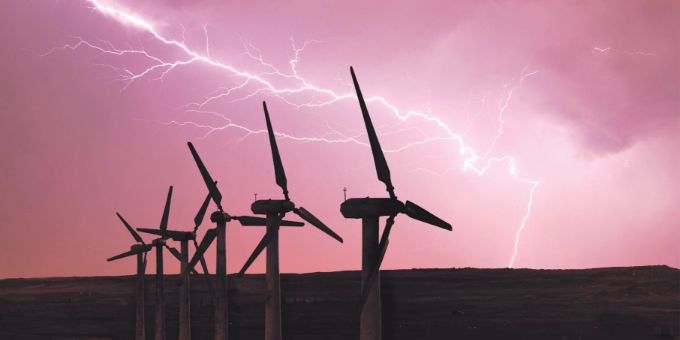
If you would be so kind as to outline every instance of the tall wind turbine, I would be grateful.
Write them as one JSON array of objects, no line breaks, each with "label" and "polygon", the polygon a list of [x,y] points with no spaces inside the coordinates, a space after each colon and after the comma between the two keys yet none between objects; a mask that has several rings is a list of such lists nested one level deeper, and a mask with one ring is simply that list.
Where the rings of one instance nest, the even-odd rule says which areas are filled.
[{"label": "tall wind turbine", "polygon": [[264,249],[267,248],[266,259],[266,277],[267,295],[265,301],[265,340],[282,340],[280,282],[278,241],[279,229],[281,221],[285,214],[291,211],[309,223],[338,241],[343,242],[341,237],[303,207],[296,207],[289,197],[286,178],[266,104],[264,101],[263,105],[274,166],[276,183],[283,189],[284,200],[258,200],[251,204],[252,213],[266,215],[266,233],[244,265],[238,275],[242,276],[248,268]]},{"label": "tall wind turbine", "polygon": [[[222,195],[212,177],[208,171],[192,143],[188,142],[188,146],[209,192],[198,214],[194,220],[195,224],[194,233],[200,226],[210,200],[214,202],[218,210],[211,214],[211,221],[216,224],[216,228],[210,229],[205,234],[192,259],[188,264],[188,268],[193,268],[200,259],[205,267],[203,255],[217,236],[216,267],[214,309],[214,340],[226,340],[228,336],[228,297],[226,259],[226,223],[232,220],[239,221],[242,226],[263,226],[267,224],[265,218],[248,216],[232,216],[225,212],[221,203]],[[291,226],[301,226],[305,224],[301,222],[282,221],[283,224]]]},{"label": "tall wind turbine", "polygon": [[127,222],[120,214],[116,212],[117,217],[121,220],[132,236],[135,239],[136,243],[132,245],[129,251],[120,254],[107,259],[107,261],[112,261],[131,256],[136,255],[137,259],[137,273],[136,296],[136,312],[135,335],[136,340],[145,340],[145,317],[144,309],[145,305],[144,300],[145,300],[144,295],[146,259],[146,253],[151,250],[154,246],[150,244],[146,244],[140,236]]},{"label": "tall wind turbine", "polygon": [[[451,225],[412,202],[408,201],[404,203],[397,199],[391,180],[390,171],[381,148],[366,105],[353,69],[350,68],[351,74],[365,124],[376,168],[378,179],[384,183],[390,198],[349,198],[341,204],[341,212],[345,218],[362,218],[362,286],[360,328],[360,340],[382,340],[382,330],[379,270],[388,245],[389,234],[397,214],[403,213],[412,218],[446,230],[452,230]],[[387,216],[386,226],[378,243],[379,225],[380,216]]]}]

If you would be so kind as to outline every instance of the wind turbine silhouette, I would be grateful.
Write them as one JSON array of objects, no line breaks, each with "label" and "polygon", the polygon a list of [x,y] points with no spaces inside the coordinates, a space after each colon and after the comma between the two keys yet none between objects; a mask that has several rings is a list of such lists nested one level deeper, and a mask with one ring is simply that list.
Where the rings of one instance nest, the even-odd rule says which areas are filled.
[{"label": "wind turbine silhouette", "polygon": [[[414,203],[409,201],[402,203],[395,195],[388,166],[381,148],[366,105],[353,69],[349,67],[365,124],[376,168],[378,179],[384,183],[390,198],[351,198],[344,201],[341,205],[341,212],[345,218],[362,218],[362,285],[360,327],[360,340],[382,340],[382,332],[379,273],[381,264],[389,242],[389,235],[397,214],[403,213],[412,218],[446,230],[452,230],[451,225]],[[380,216],[387,216],[386,225],[378,243],[379,221]]]},{"label": "wind turbine silhouette", "polygon": [[[193,257],[188,264],[188,268],[193,268],[199,260],[203,261],[203,254],[217,237],[216,268],[214,310],[214,338],[218,340],[228,339],[228,298],[226,260],[226,223],[232,220],[239,221],[242,226],[266,226],[266,218],[247,216],[232,216],[225,212],[221,203],[222,195],[212,177],[208,171],[192,143],[188,142],[188,146],[209,192],[195,219],[195,227],[194,232],[198,229],[211,199],[215,204],[218,210],[211,214],[211,221],[216,224],[216,228],[209,229],[204,236]],[[282,225],[293,226],[304,226],[303,222],[282,221]]]},{"label": "wind turbine silhouette", "polygon": [[[136,335],[143,338],[144,318],[144,284],[143,277],[146,266],[146,253],[155,247],[156,249],[156,285],[155,318],[155,336],[156,340],[165,339],[165,322],[164,299],[164,273],[163,248],[168,249],[173,256],[181,262],[181,253],[176,249],[166,244],[165,239],[161,238],[154,239],[150,245],[147,245],[139,235],[127,221],[117,212],[116,213],[119,219],[137,242],[137,244],[129,251],[106,260],[111,261],[129,256],[136,255],[139,257],[144,253],[143,264],[141,271],[138,257],[138,275],[142,275],[138,281],[137,290],[137,329],[141,329],[140,333]],[[159,226],[161,230],[167,229],[168,220],[173,187],[170,185],[167,195],[162,217]]]},{"label": "wind turbine silhouette", "polygon": [[[164,340],[166,331],[165,327],[164,276],[164,271],[163,248],[167,248],[170,252],[178,261],[182,261],[181,253],[176,249],[167,245],[166,240],[162,237],[153,240],[152,243],[156,249],[156,291],[155,314],[155,340]],[[162,217],[159,226],[159,230],[167,230],[173,187],[170,185],[167,195]],[[207,274],[207,268],[204,266],[204,273]],[[198,274],[195,270],[192,272]]]},{"label": "wind turbine silhouette", "polygon": [[[165,340],[165,325],[164,292],[164,275],[163,248],[166,247],[181,263],[181,254],[174,248],[168,246],[163,238],[158,238],[152,241],[152,243],[156,249],[156,290],[155,313],[155,340]],[[167,229],[173,188],[171,185],[168,191],[164,208],[159,227],[161,229]]]},{"label": "wind turbine silhouette", "polygon": [[[193,241],[196,245],[195,236],[195,231],[179,231],[167,229],[167,216],[164,210],[164,214],[159,229],[137,228],[137,230],[142,232],[161,236],[159,241],[165,244],[165,240],[172,239],[181,243],[181,250],[179,257],[181,265],[180,270],[181,279],[179,293],[179,334],[178,338],[181,340],[191,340],[190,309],[190,301],[189,272],[196,272],[188,267],[189,255],[189,241]],[[202,216],[207,208],[205,200],[197,215],[202,221]],[[204,272],[207,276],[207,267],[203,259]],[[166,203],[166,210],[169,215],[169,203]],[[168,202],[171,195],[171,190],[168,196]],[[171,251],[177,257],[176,251]]]},{"label": "wind turbine silhouette", "polygon": [[287,212],[293,212],[309,223],[338,241],[343,242],[342,238],[312,214],[303,207],[296,207],[288,196],[287,181],[267,108],[266,102],[262,102],[267,126],[270,145],[274,166],[276,183],[282,188],[284,200],[258,200],[252,203],[251,208],[253,213],[266,215],[266,233],[240,271],[239,276],[243,275],[252,263],[266,247],[266,275],[267,295],[265,301],[265,340],[281,340],[282,336],[281,319],[281,305],[278,239],[281,220]]},{"label": "wind turbine silhouette", "polygon": [[121,221],[125,226],[136,242],[131,246],[130,250],[114,256],[107,259],[108,262],[131,256],[136,255],[137,259],[137,271],[136,294],[135,340],[145,340],[145,302],[144,291],[145,283],[146,253],[152,249],[153,249],[154,245],[145,243],[141,237],[117,211],[116,214]]}]

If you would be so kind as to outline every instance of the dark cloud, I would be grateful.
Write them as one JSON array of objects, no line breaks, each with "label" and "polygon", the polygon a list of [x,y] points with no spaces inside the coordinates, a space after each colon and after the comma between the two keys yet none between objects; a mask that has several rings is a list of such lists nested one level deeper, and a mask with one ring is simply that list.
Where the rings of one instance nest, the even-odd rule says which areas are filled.
[{"label": "dark cloud", "polygon": [[601,4],[585,6],[560,18],[555,17],[555,25],[561,25],[571,30],[561,35],[554,36],[555,42],[536,54],[535,58],[536,66],[546,71],[535,90],[542,92],[542,100],[558,118],[570,124],[578,141],[592,152],[602,154],[618,152],[631,146],[637,141],[675,125],[679,117],[680,101],[680,33],[678,26],[680,15],[680,7],[677,2],[640,2],[618,2],[605,9]]}]

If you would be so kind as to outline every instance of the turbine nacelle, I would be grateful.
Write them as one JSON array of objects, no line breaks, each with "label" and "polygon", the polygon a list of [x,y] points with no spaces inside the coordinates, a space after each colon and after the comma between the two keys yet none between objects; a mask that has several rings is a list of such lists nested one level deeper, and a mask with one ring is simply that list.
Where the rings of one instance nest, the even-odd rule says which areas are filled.
[{"label": "turbine nacelle", "polygon": [[140,252],[142,252],[149,251],[147,250],[152,248],[148,246],[150,245],[144,244],[132,244],[130,248],[131,251]]},{"label": "turbine nacelle", "polygon": [[261,214],[265,215],[274,214],[284,214],[292,211],[295,209],[295,205],[292,201],[288,200],[282,200],[269,199],[265,200],[258,200],[252,203],[251,207],[251,211],[255,214]]},{"label": "turbine nacelle", "polygon": [[390,216],[395,215],[404,211],[404,204],[400,200],[389,198],[373,198],[367,197],[365,198],[352,198],[348,199],[341,204],[340,211],[345,218],[350,218],[359,219],[367,217],[371,217]]}]

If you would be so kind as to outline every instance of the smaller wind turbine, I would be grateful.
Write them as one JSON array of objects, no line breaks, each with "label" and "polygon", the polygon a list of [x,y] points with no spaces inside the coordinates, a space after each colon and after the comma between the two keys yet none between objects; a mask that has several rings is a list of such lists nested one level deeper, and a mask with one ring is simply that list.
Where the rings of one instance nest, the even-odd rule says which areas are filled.
[{"label": "smaller wind turbine", "polygon": [[282,340],[280,282],[278,240],[279,228],[282,224],[281,219],[289,212],[293,212],[309,223],[338,241],[343,242],[341,237],[303,207],[296,207],[289,197],[286,178],[266,104],[262,102],[265,116],[275,172],[276,183],[283,189],[284,200],[258,200],[251,204],[252,213],[266,215],[266,233],[240,271],[239,276],[243,275],[248,268],[264,249],[267,248],[266,259],[266,273],[267,295],[265,301],[265,340]]},{"label": "smaller wind turbine", "polygon": [[[219,340],[228,339],[228,299],[226,259],[226,223],[232,220],[239,221],[242,226],[263,226],[267,224],[265,218],[248,216],[232,216],[225,212],[221,204],[222,195],[213,179],[192,143],[188,142],[188,146],[200,172],[209,192],[194,221],[195,223],[194,234],[201,224],[211,198],[218,210],[211,214],[211,221],[215,223],[217,227],[208,230],[200,244],[196,246],[196,251],[187,268],[193,268],[200,260],[205,269],[204,254],[217,236],[216,269],[216,287],[214,303],[214,339]],[[282,224],[293,226],[301,226],[305,224],[300,222],[283,221]]]},{"label": "smaller wind turbine", "polygon": [[171,239],[175,241],[179,241],[181,245],[180,258],[180,272],[181,280],[179,292],[179,340],[191,340],[190,313],[190,302],[189,275],[190,271],[188,267],[189,251],[189,241],[195,240],[195,232],[168,230],[166,225],[161,224],[161,228],[157,229],[141,228],[136,229],[142,232],[161,236],[162,240]]},{"label": "smaller wind turbine", "polygon": [[[152,242],[156,249],[156,290],[155,313],[155,340],[164,340],[165,336],[164,283],[164,279],[163,248],[167,248],[176,259],[181,262],[182,257],[178,250],[168,245],[163,237],[156,238]],[[170,186],[167,195],[162,217],[159,226],[159,230],[167,230],[173,187]],[[207,273],[207,269],[203,272]]]},{"label": "smaller wind turbine", "polygon": [[[391,180],[389,169],[380,145],[356,77],[353,68],[350,68],[351,74],[365,124],[376,168],[378,179],[384,183],[390,198],[351,198],[344,201],[341,205],[341,212],[345,218],[362,218],[362,288],[360,326],[360,340],[382,340],[382,331],[380,297],[379,270],[389,242],[388,239],[396,214],[403,213],[412,218],[446,230],[452,230],[451,225],[412,202],[408,201],[404,203],[397,199]],[[386,226],[378,244],[379,220],[380,216],[387,216]]]},{"label": "smaller wind turbine", "polygon": [[[173,256],[181,262],[181,253],[174,248],[167,245],[162,237],[153,240],[150,245],[146,245],[142,239],[128,222],[118,213],[115,213],[140,246],[145,246],[134,250],[110,258],[109,261],[136,254],[136,252],[143,251],[144,255],[144,270],[146,266],[146,253],[152,248],[156,247],[156,290],[155,313],[155,338],[158,340],[165,339],[165,324],[163,271],[164,273],[163,256],[163,248],[168,249]],[[170,186],[168,192],[164,209],[160,224],[160,230],[167,229],[167,225],[173,186]],[[143,286],[140,287],[138,282],[138,302],[140,306],[144,303],[143,295],[144,293]],[[138,307],[138,315],[143,314],[144,309]],[[138,325],[141,319],[137,319]],[[147,250],[146,250],[147,247],[151,247]]]},{"label": "smaller wind turbine", "polygon": [[136,255],[137,259],[137,273],[136,296],[136,313],[135,336],[135,340],[141,340],[145,339],[145,320],[144,309],[145,305],[144,300],[144,293],[145,279],[144,277],[146,265],[146,253],[151,250],[154,246],[149,244],[146,244],[140,236],[117,211],[116,214],[128,230],[136,242],[136,243],[132,245],[129,251],[120,254],[107,259],[107,261],[112,261],[131,256]]}]

